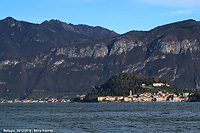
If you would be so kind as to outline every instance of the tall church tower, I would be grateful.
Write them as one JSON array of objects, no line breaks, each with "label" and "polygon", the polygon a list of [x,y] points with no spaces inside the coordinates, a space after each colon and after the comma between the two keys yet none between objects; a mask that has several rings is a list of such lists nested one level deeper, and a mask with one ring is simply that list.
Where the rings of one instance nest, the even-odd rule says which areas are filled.
[{"label": "tall church tower", "polygon": [[129,96],[132,96],[132,90],[130,90],[130,92]]}]

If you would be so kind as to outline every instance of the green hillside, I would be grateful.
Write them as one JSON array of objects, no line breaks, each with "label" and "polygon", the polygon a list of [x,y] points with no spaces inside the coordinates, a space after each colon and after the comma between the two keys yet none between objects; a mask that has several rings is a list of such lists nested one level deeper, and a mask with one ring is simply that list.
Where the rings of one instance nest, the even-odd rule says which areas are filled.
[{"label": "green hillside", "polygon": [[[158,77],[152,76],[145,76],[141,74],[119,74],[113,76],[105,83],[98,87],[95,87],[92,91],[92,93],[97,95],[100,96],[128,96],[131,89],[134,95],[135,94],[140,94],[146,92],[155,93],[159,91],[167,92],[172,93],[181,93],[186,90],[178,89],[179,88],[172,86],[174,87],[164,85],[160,87],[155,87],[154,88],[153,83],[161,83],[165,84],[167,83],[165,80],[157,78]],[[142,85],[143,83],[143,87]]]}]

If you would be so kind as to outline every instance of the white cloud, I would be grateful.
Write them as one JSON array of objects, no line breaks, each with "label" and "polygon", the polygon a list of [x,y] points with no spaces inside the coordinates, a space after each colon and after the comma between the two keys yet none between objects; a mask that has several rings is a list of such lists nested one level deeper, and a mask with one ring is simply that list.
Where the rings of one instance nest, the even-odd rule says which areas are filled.
[{"label": "white cloud", "polygon": [[188,15],[193,13],[193,11],[191,10],[173,10],[175,11],[170,11],[163,13],[160,14],[163,16],[169,16],[167,17],[172,16],[182,16],[180,15],[184,16],[182,15]]},{"label": "white cloud", "polygon": [[200,0],[137,0],[139,1],[148,3],[156,5],[167,6],[182,7],[187,7],[196,6],[200,6]]},{"label": "white cloud", "polygon": [[185,15],[192,14],[192,10],[178,10],[176,11],[171,11],[170,14],[175,15]]}]

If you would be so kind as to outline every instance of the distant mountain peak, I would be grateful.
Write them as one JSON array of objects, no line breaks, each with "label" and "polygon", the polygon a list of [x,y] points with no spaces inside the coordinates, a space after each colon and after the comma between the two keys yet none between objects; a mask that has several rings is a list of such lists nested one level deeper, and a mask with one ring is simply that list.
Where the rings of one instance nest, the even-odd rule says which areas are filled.
[{"label": "distant mountain peak", "polygon": [[11,17],[7,17],[3,20],[15,20],[15,19]]},{"label": "distant mountain peak", "polygon": [[2,20],[5,22],[17,21],[17,20],[11,17],[6,17],[6,18]]},{"label": "distant mountain peak", "polygon": [[164,30],[169,29],[167,30],[182,28],[190,28],[195,26],[199,26],[200,24],[200,22],[197,21],[192,19],[187,19],[189,20],[185,20],[172,23],[160,26],[157,27],[151,30],[151,31],[156,30]]},{"label": "distant mountain peak", "polygon": [[9,27],[13,27],[17,26],[19,29],[21,27],[21,23],[20,25],[21,21],[19,21],[11,17],[8,17],[2,20],[2,21],[8,25]]},{"label": "distant mountain peak", "polygon": [[181,22],[188,21],[197,21],[193,19],[186,19],[188,20],[184,20]]},{"label": "distant mountain peak", "polygon": [[52,19],[47,22],[52,23],[65,23],[57,19]]}]

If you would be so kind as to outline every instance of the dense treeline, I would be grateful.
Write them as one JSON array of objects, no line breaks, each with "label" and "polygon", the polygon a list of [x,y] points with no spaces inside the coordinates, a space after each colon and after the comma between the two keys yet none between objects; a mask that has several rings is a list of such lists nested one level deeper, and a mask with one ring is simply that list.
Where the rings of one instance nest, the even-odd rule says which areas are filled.
[{"label": "dense treeline", "polygon": [[[158,77],[152,76],[145,76],[141,74],[119,74],[113,76],[105,83],[98,87],[95,87],[92,91],[92,93],[97,95],[100,96],[128,96],[131,89],[134,95],[135,94],[140,94],[146,92],[157,93],[155,92],[161,91],[166,92],[181,93],[184,91],[181,89],[179,89],[175,87],[161,86],[163,87],[153,87],[153,83],[161,83],[165,84],[167,83],[165,80],[157,78]],[[145,87],[140,85],[145,84]]]},{"label": "dense treeline", "polygon": [[200,94],[198,93],[196,93],[190,97],[190,102],[200,102]]}]

